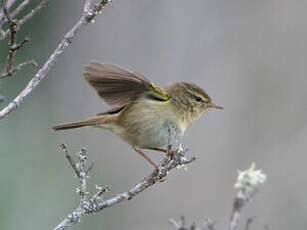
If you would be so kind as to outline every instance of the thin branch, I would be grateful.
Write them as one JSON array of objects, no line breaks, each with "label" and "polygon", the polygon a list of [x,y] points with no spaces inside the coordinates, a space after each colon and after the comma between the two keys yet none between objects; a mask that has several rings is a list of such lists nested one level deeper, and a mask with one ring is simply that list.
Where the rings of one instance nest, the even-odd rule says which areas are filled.
[{"label": "thin branch", "polygon": [[[79,185],[76,191],[80,196],[80,202],[78,207],[75,212],[68,216],[71,221],[70,225],[74,224],[80,221],[80,217],[85,214],[87,209],[97,203],[101,197],[105,192],[109,191],[109,188],[102,189],[102,188],[96,185],[97,192],[89,199],[87,197],[88,192],[87,191],[87,180],[90,171],[92,167],[87,158],[87,152],[85,148],[82,148],[80,152],[78,153],[76,157],[69,153],[65,144],[61,144],[60,146],[66,157],[70,165],[73,169],[76,176],[79,180]],[[69,225],[65,226],[58,227],[58,229],[64,229]]]},{"label": "thin branch", "polygon": [[196,157],[187,158],[186,151],[176,150],[172,156],[166,156],[159,165],[159,167],[153,171],[150,175],[135,186],[131,188],[131,189],[105,201],[99,201],[100,196],[106,191],[108,191],[108,188],[104,189],[104,190],[97,186],[96,187],[97,191],[91,198],[87,198],[86,180],[88,176],[89,171],[91,168],[88,164],[86,153],[84,149],[78,154],[79,162],[76,163],[72,157],[67,151],[66,145],[61,145],[65,147],[62,147],[70,164],[74,170],[76,175],[79,179],[80,184],[77,191],[80,195],[80,203],[77,209],[70,214],[58,225],[53,230],[61,230],[65,229],[70,226],[80,222],[82,216],[86,214],[90,214],[98,212],[104,209],[115,205],[123,201],[131,200],[133,198],[138,194],[157,183],[158,182],[162,182],[167,175],[169,171],[180,166],[190,163],[196,159]]},{"label": "thin branch", "polygon": [[29,4],[30,0],[23,0],[21,4],[11,13],[11,17],[13,18],[17,16],[25,7]]},{"label": "thin branch", "polygon": [[[20,19],[16,25],[16,32],[18,31],[25,22],[31,18],[43,8],[47,5],[50,0],[42,0],[35,8],[31,10],[31,12],[26,15],[21,19]],[[1,40],[5,39],[8,35],[9,34],[9,30],[8,30],[4,32],[3,31],[2,37],[0,39]]]},{"label": "thin branch", "polygon": [[43,8],[47,5],[50,0],[42,0],[35,8],[31,10],[31,12],[26,15],[21,19],[20,19],[18,23],[18,26],[17,30],[19,30],[19,29],[25,22],[31,18]]},{"label": "thin branch", "polygon": [[[24,67],[29,65],[36,66],[37,66],[37,62],[36,64],[35,60],[31,59],[31,60],[21,63],[11,69],[10,72],[11,75],[15,73],[15,72],[19,71]],[[4,72],[0,75],[0,79],[4,78],[8,76],[10,76],[9,73],[5,72]]]},{"label": "thin branch", "polygon": [[[10,15],[11,18],[15,18],[28,4],[31,1],[29,0],[23,0],[21,4],[19,5],[18,6]],[[2,26],[6,24],[7,22],[7,20],[3,20],[1,21],[0,19],[0,28],[1,30]]]},{"label": "thin branch", "polygon": [[45,78],[50,68],[54,65],[58,58],[63,52],[71,43],[73,39],[77,34],[82,27],[92,21],[97,15],[111,0],[101,0],[99,4],[92,6],[87,12],[83,12],[83,14],[78,21],[64,37],[57,47],[54,51],[49,58],[28,84],[18,96],[10,103],[4,108],[0,112],[0,120],[7,116],[10,112],[14,111],[23,101],[39,84],[41,80]]},{"label": "thin branch", "polygon": [[76,175],[79,177],[80,177],[79,172],[76,166],[76,165],[73,160],[72,156],[68,153],[67,146],[64,144],[60,144],[60,148],[61,147],[63,152],[64,152],[67,159],[74,170]]},{"label": "thin branch", "polygon": [[248,195],[242,190],[239,190],[234,200],[233,204],[233,208],[232,212],[229,226],[229,230],[236,230],[238,226],[239,220],[241,215],[241,211],[242,209],[248,201],[249,199]]},{"label": "thin branch", "polygon": [[25,45],[25,44],[29,42],[30,39],[27,37],[19,44],[15,44],[10,47],[10,50],[13,52],[17,51],[19,49]]},{"label": "thin branch", "polygon": [[[6,5],[7,10],[9,10],[16,0],[7,0],[5,5]],[[3,9],[0,9],[0,23],[4,18],[4,14]]]},{"label": "thin branch", "polygon": [[8,10],[6,6],[6,1],[2,0],[2,4],[3,4],[2,8],[7,21],[9,25],[10,38],[9,41],[8,48],[9,46],[9,51],[7,59],[7,65],[4,71],[1,73],[0,78],[4,78],[10,76],[18,70],[19,70],[23,67],[30,64],[34,64],[32,60],[27,62],[22,63],[15,67],[13,67],[14,63],[14,58],[16,54],[17,50],[18,50],[26,44],[29,40],[30,39],[26,37],[20,44],[16,44],[16,32],[17,34],[16,28],[17,24],[15,20],[13,20],[9,14]]},{"label": "thin branch", "polygon": [[197,227],[195,222],[188,226],[186,223],[185,218],[184,216],[181,216],[179,221],[178,222],[173,219],[169,219],[169,222],[174,226],[175,230],[215,230],[215,225],[217,223],[209,218],[205,219],[202,226],[198,227]]},{"label": "thin branch", "polygon": [[[8,60],[7,66],[4,72],[5,74],[6,72],[8,76],[11,75],[11,70],[14,62],[14,58],[16,50],[13,50],[13,46],[15,46],[16,38],[16,22],[10,18],[10,16],[8,10],[6,6],[6,1],[4,0],[2,0],[2,5],[3,12],[6,18],[9,25],[9,30],[10,38],[8,46],[9,46],[9,53],[7,58]],[[25,44],[24,42],[23,44]]]}]

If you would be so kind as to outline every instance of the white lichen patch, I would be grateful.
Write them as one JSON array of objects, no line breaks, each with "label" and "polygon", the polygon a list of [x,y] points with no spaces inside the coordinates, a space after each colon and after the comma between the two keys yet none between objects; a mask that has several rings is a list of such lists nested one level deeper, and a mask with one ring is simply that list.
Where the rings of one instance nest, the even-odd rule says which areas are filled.
[{"label": "white lichen patch", "polygon": [[261,169],[256,169],[255,167],[255,163],[252,163],[251,167],[249,169],[242,171],[238,170],[238,175],[236,183],[234,185],[235,188],[240,189],[244,189],[248,191],[252,190],[253,189],[259,185],[264,183],[266,180],[266,175],[263,173],[262,173]]}]

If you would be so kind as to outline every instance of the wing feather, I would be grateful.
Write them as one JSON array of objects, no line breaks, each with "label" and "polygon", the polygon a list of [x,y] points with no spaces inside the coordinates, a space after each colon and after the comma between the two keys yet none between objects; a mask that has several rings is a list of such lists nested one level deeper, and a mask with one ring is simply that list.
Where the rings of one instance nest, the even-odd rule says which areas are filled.
[{"label": "wing feather", "polygon": [[169,99],[167,95],[161,88],[157,87],[145,77],[138,73],[131,72],[123,68],[114,65],[101,63],[96,61],[92,61],[89,65],[85,66],[84,73],[84,77],[88,82],[96,91],[99,96],[108,104],[118,107],[124,106],[135,100],[140,96],[147,93],[152,96],[157,98],[157,99],[166,101]]}]

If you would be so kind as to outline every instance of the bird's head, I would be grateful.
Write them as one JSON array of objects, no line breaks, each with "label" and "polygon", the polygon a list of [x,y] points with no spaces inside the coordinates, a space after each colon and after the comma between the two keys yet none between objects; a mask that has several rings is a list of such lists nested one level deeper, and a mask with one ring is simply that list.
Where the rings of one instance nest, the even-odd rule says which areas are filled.
[{"label": "bird's head", "polygon": [[211,99],[207,93],[201,88],[194,84],[193,83],[179,82],[169,87],[169,93],[171,96],[178,110],[183,110],[191,119],[192,120],[198,117],[206,110],[212,108],[219,109],[223,109],[223,107],[218,106],[213,103],[212,103]]}]

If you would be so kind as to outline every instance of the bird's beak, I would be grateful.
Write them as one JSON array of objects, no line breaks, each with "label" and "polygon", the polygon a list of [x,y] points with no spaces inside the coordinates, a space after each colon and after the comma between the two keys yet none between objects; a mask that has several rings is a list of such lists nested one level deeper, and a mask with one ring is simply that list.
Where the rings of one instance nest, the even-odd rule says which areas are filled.
[{"label": "bird's beak", "polygon": [[216,105],[210,102],[210,104],[209,102],[207,106],[210,108],[223,109],[225,109],[223,107]]}]

